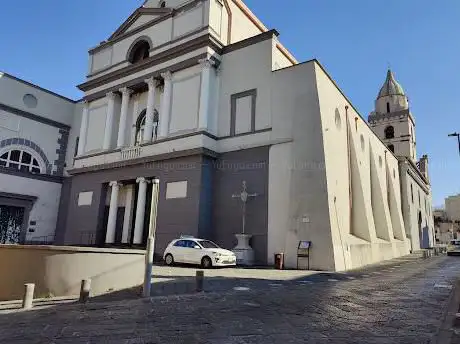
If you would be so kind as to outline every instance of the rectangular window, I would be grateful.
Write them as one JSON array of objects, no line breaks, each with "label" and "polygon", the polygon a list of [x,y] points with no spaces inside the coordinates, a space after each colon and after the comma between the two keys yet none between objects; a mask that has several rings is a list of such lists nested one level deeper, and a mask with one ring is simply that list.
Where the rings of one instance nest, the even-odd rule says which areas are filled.
[{"label": "rectangular window", "polygon": [[241,134],[253,132],[255,131],[256,107],[257,90],[255,89],[254,89],[231,95],[231,116],[230,135],[233,136]]}]

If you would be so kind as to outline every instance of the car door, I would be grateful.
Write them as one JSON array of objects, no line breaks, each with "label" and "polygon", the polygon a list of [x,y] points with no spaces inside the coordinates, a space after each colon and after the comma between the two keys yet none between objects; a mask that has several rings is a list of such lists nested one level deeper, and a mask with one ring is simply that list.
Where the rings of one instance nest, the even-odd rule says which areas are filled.
[{"label": "car door", "polygon": [[190,252],[193,262],[193,264],[201,264],[201,260],[203,255],[203,250],[202,248],[196,241],[190,240],[191,242],[191,249],[194,250]]},{"label": "car door", "polygon": [[190,240],[182,240],[183,242],[183,247],[181,247],[182,262],[187,263],[194,263],[193,257],[194,251],[193,246],[193,242]]},{"label": "car door", "polygon": [[186,246],[185,240],[178,240],[172,246],[170,252],[173,256],[175,262],[184,262],[184,254],[185,244]]}]

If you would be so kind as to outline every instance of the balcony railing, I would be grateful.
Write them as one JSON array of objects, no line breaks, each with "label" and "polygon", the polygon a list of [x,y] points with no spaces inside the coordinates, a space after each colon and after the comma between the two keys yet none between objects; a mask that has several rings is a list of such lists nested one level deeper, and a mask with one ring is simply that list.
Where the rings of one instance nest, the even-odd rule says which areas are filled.
[{"label": "balcony railing", "polygon": [[136,146],[127,148],[121,150],[121,159],[124,160],[133,159],[137,158],[141,156],[141,152],[142,148],[139,146]]}]

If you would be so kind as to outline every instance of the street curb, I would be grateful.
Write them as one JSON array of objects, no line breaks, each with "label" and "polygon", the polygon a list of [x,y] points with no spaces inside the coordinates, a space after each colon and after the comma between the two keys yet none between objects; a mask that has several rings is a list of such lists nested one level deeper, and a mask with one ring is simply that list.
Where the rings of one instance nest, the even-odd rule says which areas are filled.
[{"label": "street curb", "polygon": [[441,325],[436,333],[434,337],[434,344],[450,344],[452,339],[453,330],[452,329],[457,314],[459,310],[460,298],[460,279],[457,279],[451,292],[448,301],[446,309],[444,311],[441,322]]}]

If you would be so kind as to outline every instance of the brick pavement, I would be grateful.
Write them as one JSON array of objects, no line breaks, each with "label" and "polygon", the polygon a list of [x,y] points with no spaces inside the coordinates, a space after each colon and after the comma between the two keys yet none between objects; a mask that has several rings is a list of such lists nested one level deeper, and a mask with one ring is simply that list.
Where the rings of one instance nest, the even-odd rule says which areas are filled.
[{"label": "brick pavement", "polygon": [[[200,294],[156,297],[146,300],[136,299],[107,302],[95,300],[87,305],[69,304],[23,312],[0,314],[0,343],[125,343],[211,343],[215,344],[256,343],[430,343],[442,320],[452,286],[460,271],[460,259],[453,257],[436,257],[427,260],[411,259],[400,259],[350,273],[311,275],[279,280],[237,279],[233,281],[222,282],[228,289],[217,292],[209,292]],[[239,291],[234,290],[235,286],[248,288]]]}]

